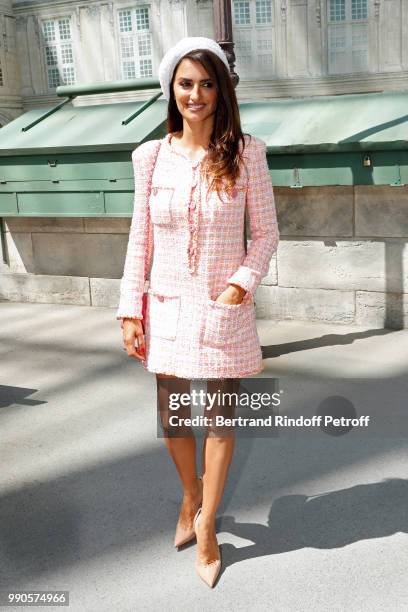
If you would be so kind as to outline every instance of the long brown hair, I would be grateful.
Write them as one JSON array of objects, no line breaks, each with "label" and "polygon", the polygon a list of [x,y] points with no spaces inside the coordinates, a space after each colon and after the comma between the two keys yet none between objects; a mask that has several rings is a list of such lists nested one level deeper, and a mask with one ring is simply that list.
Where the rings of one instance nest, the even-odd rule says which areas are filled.
[{"label": "long brown hair", "polygon": [[[212,178],[210,190],[215,188],[218,194],[221,187],[228,192],[234,185],[240,174],[240,163],[245,145],[245,141],[241,126],[238,103],[233,83],[228,70],[222,60],[215,54],[208,50],[197,49],[184,55],[177,64],[174,70],[170,85],[170,95],[167,114],[167,133],[183,131],[183,118],[179,111],[174,97],[173,84],[177,69],[181,61],[186,58],[200,62],[217,86],[217,105],[215,113],[213,131],[210,138],[209,149],[206,161],[206,173]],[[242,144],[242,150],[240,153],[239,144],[240,140]]]}]

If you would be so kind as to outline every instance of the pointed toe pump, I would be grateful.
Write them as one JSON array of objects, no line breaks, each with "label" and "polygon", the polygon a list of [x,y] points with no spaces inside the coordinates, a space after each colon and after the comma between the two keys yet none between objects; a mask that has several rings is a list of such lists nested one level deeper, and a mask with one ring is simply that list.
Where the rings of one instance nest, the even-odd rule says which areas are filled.
[{"label": "pointed toe pump", "polygon": [[[197,557],[195,563],[195,568],[197,573],[202,580],[211,588],[213,587],[216,581],[221,569],[221,558],[213,561],[209,563],[201,563]],[[194,528],[195,532],[196,532],[199,521],[201,514],[201,509],[200,507],[195,516],[194,521]],[[220,557],[220,551],[218,556]]]},{"label": "pointed toe pump", "polygon": [[[194,523],[192,528],[186,529],[181,526],[177,523],[174,541],[174,547],[178,548],[195,538]],[[202,483],[202,477],[198,477],[198,480]],[[201,508],[202,496],[200,502],[199,509]]]}]

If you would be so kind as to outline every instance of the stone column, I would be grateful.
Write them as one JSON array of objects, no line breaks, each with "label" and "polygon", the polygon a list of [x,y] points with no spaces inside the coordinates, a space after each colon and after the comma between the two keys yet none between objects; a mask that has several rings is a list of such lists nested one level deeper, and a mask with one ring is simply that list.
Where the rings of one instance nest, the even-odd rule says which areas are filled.
[{"label": "stone column", "polygon": [[0,68],[1,72],[0,79],[1,86],[0,91],[0,127],[4,125],[21,114],[22,110],[21,85],[20,74],[17,59],[16,20],[13,12],[11,0],[0,0]]}]

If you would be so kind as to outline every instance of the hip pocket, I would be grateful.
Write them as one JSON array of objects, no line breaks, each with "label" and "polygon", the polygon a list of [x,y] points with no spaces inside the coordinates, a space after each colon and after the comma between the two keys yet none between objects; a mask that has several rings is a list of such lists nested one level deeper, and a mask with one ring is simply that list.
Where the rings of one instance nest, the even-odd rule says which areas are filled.
[{"label": "hip pocket", "polygon": [[171,223],[171,203],[174,193],[174,188],[168,187],[152,187],[150,199],[150,211],[151,219],[154,224],[167,224]]},{"label": "hip pocket", "polygon": [[205,323],[202,341],[204,345],[220,348],[224,346],[228,346],[236,341],[241,339],[250,334],[254,323],[254,305],[253,300],[245,300],[238,305],[223,304],[210,299],[207,300]]},{"label": "hip pocket", "polygon": [[150,335],[172,340],[176,339],[180,310],[180,296],[174,296],[164,295],[149,288],[148,292],[149,296],[149,309]]}]

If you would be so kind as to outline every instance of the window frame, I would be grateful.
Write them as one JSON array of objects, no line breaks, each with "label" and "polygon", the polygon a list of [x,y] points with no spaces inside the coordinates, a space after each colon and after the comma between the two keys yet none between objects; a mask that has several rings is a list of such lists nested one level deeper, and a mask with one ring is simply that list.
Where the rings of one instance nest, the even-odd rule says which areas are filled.
[{"label": "window frame", "polygon": [[[148,1],[143,3],[117,7],[115,12],[117,39],[117,50],[119,63],[118,72],[122,80],[130,80],[134,78],[153,78],[154,60],[152,22],[152,6]],[[133,57],[134,71],[134,76],[127,76],[125,70],[124,63],[126,60],[123,55],[122,40],[130,39],[132,42],[133,54],[129,59],[129,64],[132,63],[131,57]],[[137,30],[137,10],[142,9],[147,10],[148,24],[148,29]],[[129,32],[121,32],[121,24],[120,13],[130,10],[132,30]],[[138,38],[144,35],[148,37],[150,54],[140,55],[140,44],[143,44],[143,38]],[[144,71],[148,74],[143,74],[142,64],[145,59],[148,66],[150,61],[150,68]]]},{"label": "window frame", "polygon": [[[257,23],[256,0],[241,0],[249,3],[249,13],[250,23],[240,24],[235,23],[235,13],[234,0],[231,0],[232,4],[232,25],[233,35],[235,43],[234,48],[237,69],[244,79],[248,79],[250,74],[254,79],[266,79],[276,77],[276,59],[275,50],[276,28],[276,21],[275,14],[276,4],[275,0],[270,0],[270,5],[271,9],[270,13],[271,19],[269,23]],[[251,50],[240,53],[237,43],[241,42],[239,39],[239,32],[249,32],[249,37],[251,44]],[[270,47],[263,49],[258,47],[260,41],[257,35],[263,31],[268,32]],[[259,60],[260,57],[267,57],[271,57],[270,64],[266,63],[267,72],[262,72],[263,65]],[[239,55],[250,57],[248,64],[241,62]]]},{"label": "window frame", "polygon": [[[60,85],[74,85],[77,81],[77,74],[75,58],[74,39],[74,20],[70,13],[39,18],[39,27],[41,39],[41,49],[44,66],[46,87],[47,91],[54,91]],[[44,33],[44,25],[50,22],[54,24],[54,40],[47,40]],[[62,38],[59,21],[69,20],[69,38]],[[56,58],[56,62],[55,66],[48,63],[47,50],[49,48],[55,50]],[[63,62],[64,45],[69,45],[72,58],[72,62]],[[58,70],[58,85],[54,84],[50,85],[50,74],[51,70]],[[64,76],[64,69],[72,69],[72,77],[67,80]]]},{"label": "window frame", "polygon": [[[370,44],[369,40],[370,32],[370,24],[369,1],[365,0],[366,4],[366,17],[355,19],[352,18],[352,0],[345,0],[345,4],[344,19],[331,19],[331,4],[332,0],[327,0],[326,5],[326,15],[327,13],[326,28],[327,52],[326,58],[328,75],[365,74],[370,73],[370,65],[369,50]],[[331,45],[331,38],[334,34],[336,29],[344,28],[345,34],[345,43],[344,47],[345,63],[348,69],[334,69],[335,62],[331,58],[334,49]],[[353,26],[360,26],[365,26],[366,34],[366,40],[365,45],[357,45],[353,46]],[[353,52],[364,50],[366,54],[365,68],[357,70],[353,69]]]}]

